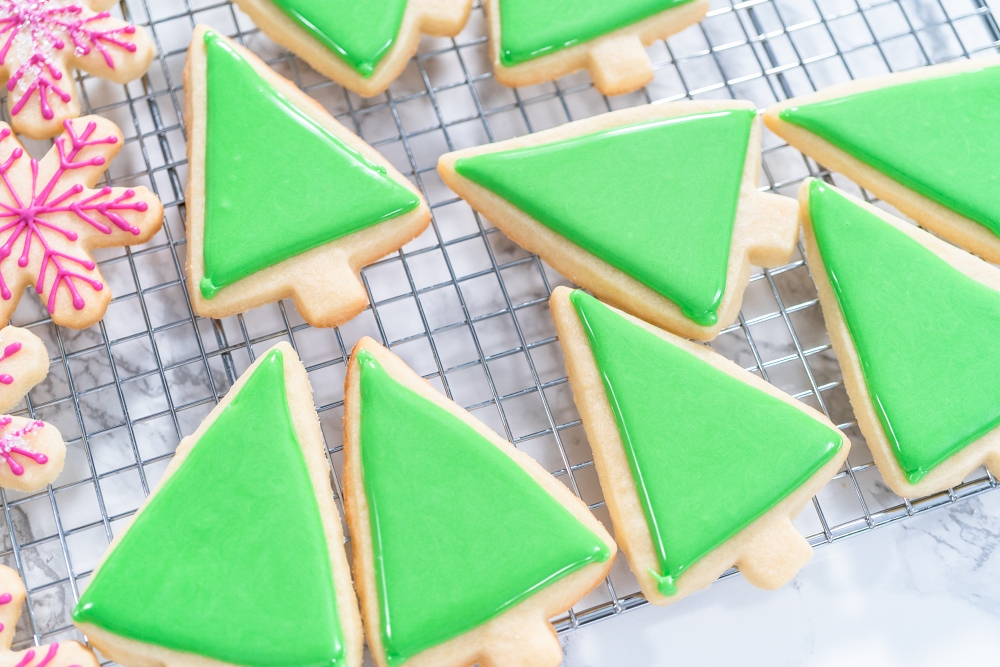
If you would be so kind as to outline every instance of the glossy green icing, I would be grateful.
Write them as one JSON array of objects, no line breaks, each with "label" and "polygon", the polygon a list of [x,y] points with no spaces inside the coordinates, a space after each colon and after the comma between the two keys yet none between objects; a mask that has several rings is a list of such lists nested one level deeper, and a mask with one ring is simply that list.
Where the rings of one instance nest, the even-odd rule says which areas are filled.
[{"label": "glossy green icing", "polygon": [[579,289],[570,296],[585,331],[613,411],[659,561],[658,588],[663,595],[675,594],[677,581],[687,569],[799,488],[840,450],[844,439],[838,432],[787,403],[741,381],[619,315]]},{"label": "glossy green icing", "polygon": [[500,46],[500,62],[506,66],[512,66],[599,37],[667,10],[693,1],[691,0],[580,0],[498,0],[501,31]]},{"label": "glossy green icing", "polygon": [[1000,65],[957,74],[889,86],[836,99],[787,109],[780,114],[782,119],[810,131],[859,160],[918,193],[986,227],[995,234],[1000,235],[1000,132]]},{"label": "glossy green icing", "polygon": [[869,394],[900,467],[911,483],[916,483],[933,468],[1000,423],[1000,294],[962,273],[915,240],[818,180],[810,184],[809,213],[816,242],[858,355]]},{"label": "glossy green icing", "polygon": [[363,477],[369,512],[376,577],[379,593],[382,637],[389,665],[398,665],[421,651],[458,636],[486,622],[555,581],[591,563],[606,561],[610,556],[607,545],[534,481],[521,467],[464,421],[394,380],[371,354],[362,350],[357,358],[360,368],[361,420],[360,431]]},{"label": "glossy green icing", "polygon": [[128,639],[246,667],[332,667],[346,664],[343,636],[338,619],[330,556],[312,482],[292,423],[286,396],[282,353],[275,349],[263,359],[231,402],[201,436],[181,465],[153,496],[91,581],[73,612],[73,618]]},{"label": "glossy green icing", "polygon": [[382,0],[375,5],[360,0],[270,0],[285,14],[365,78],[370,77],[377,65],[396,41],[408,0]]},{"label": "glossy green icing", "polygon": [[688,318],[700,325],[714,325],[725,288],[732,236],[750,131],[755,118],[754,110],[741,109],[704,113],[663,120],[654,120],[540,145],[466,157],[455,162],[456,172],[509,201],[540,223],[677,304]]},{"label": "glossy green icing", "polygon": [[214,32],[205,32],[207,104],[205,171],[204,276],[199,285],[204,298],[211,298],[222,288],[263,269],[334,240],[410,211],[420,205],[418,196],[389,177],[384,167],[372,163],[311,118],[262,78],[240,54]]}]

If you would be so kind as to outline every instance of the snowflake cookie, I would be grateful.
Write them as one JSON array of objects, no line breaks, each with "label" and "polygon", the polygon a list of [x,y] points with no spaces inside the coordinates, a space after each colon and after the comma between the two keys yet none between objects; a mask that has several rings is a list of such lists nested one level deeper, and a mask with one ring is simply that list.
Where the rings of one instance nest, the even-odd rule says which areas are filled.
[{"label": "snowflake cookie", "polygon": [[15,131],[41,140],[59,134],[66,119],[78,116],[80,111],[70,69],[75,67],[100,77],[124,84],[146,73],[154,55],[153,44],[143,30],[112,16],[106,9],[115,4],[114,0],[0,0],[0,80],[7,80],[8,102]]},{"label": "snowflake cookie", "polygon": [[64,121],[65,133],[54,140],[54,145],[40,162],[28,155],[6,124],[0,122],[0,321],[8,321],[25,289],[31,285],[44,301],[55,324],[76,328],[90,327],[102,318],[111,296],[90,253],[93,248],[139,244],[148,241],[162,225],[163,209],[157,197],[145,188],[93,188],[122,144],[122,134],[111,121],[94,116]]},{"label": "snowflake cookie", "polygon": [[8,326],[0,330],[0,413],[5,413],[13,408],[31,388],[43,380],[47,375],[49,363],[49,356],[44,344],[39,338],[28,330],[12,326]]},{"label": "snowflake cookie", "polygon": [[69,641],[32,647],[22,651],[10,651],[15,636],[16,628],[26,596],[26,590],[17,572],[9,567],[0,565],[0,657],[1,663],[23,667],[98,667],[98,662],[94,654],[87,648],[75,641]]}]

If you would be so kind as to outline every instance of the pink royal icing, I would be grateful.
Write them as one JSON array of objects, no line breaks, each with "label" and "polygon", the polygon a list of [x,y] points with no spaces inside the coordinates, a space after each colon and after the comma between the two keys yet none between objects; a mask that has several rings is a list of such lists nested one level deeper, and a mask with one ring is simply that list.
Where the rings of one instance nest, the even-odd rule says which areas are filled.
[{"label": "pink royal icing", "polygon": [[[29,458],[39,465],[45,465],[48,461],[48,456],[32,451],[24,447],[24,436],[46,425],[40,421],[33,421],[21,428],[0,437],[0,456],[7,464],[14,475],[21,476],[24,472],[24,467],[12,457],[16,454]],[[4,428],[12,422],[11,417],[2,417],[0,421],[0,429]]]},{"label": "pink royal icing", "polygon": [[[15,342],[6,346],[0,356],[0,362],[1,362],[13,356],[20,351],[22,344],[19,342]],[[0,383],[7,385],[13,384],[14,378],[10,374],[2,373],[0,376]],[[1,601],[0,604],[4,604]]]},{"label": "pink royal icing", "polygon": [[[51,218],[67,213],[104,234],[112,234],[113,228],[95,218],[101,215],[120,229],[135,235],[140,235],[140,229],[130,224],[119,212],[126,211],[146,212],[148,204],[142,201],[131,201],[136,193],[129,188],[113,199],[106,198],[113,190],[109,187],[89,191],[86,196],[79,197],[86,189],[79,183],[72,183],[73,177],[69,176],[65,185],[61,180],[76,169],[105,165],[105,158],[100,156],[75,162],[84,149],[91,146],[116,143],[119,139],[114,135],[91,139],[97,126],[93,121],[89,123],[81,134],[77,135],[68,119],[64,124],[68,137],[58,137],[54,143],[59,156],[59,166],[45,184],[38,183],[39,162],[29,156],[32,179],[30,192],[23,192],[15,186],[9,172],[25,154],[21,147],[15,148],[0,166],[0,235],[10,232],[0,247],[0,297],[9,301],[13,296],[3,276],[3,267],[17,240],[24,239],[17,265],[22,269],[28,266],[32,242],[36,241],[44,250],[35,286],[37,294],[43,294],[48,268],[55,268],[55,274],[47,304],[49,313],[54,313],[58,289],[64,284],[71,294],[73,306],[78,310],[85,308],[85,301],[75,281],[83,281],[96,291],[103,290],[103,284],[74,269],[74,264],[91,272],[96,264],[83,253],[79,256],[54,249],[45,234],[55,233],[72,242],[78,241],[78,233],[55,224]],[[0,131],[0,151],[12,132],[5,128]]]},{"label": "pink royal icing", "polygon": [[46,119],[52,119],[54,114],[48,96],[50,92],[67,104],[72,96],[57,84],[63,77],[62,67],[55,62],[56,54],[71,45],[77,56],[85,56],[96,50],[100,53],[109,68],[115,69],[114,61],[109,49],[116,48],[135,53],[137,49],[135,44],[124,39],[124,35],[133,35],[136,30],[134,26],[117,24],[111,27],[94,26],[94,22],[103,21],[111,16],[109,12],[93,14],[86,8],[73,4],[65,4],[65,0],[0,0],[0,39],[5,39],[0,51],[0,65],[4,65],[9,57],[13,57],[19,66],[11,75],[7,85],[9,91],[19,90],[20,95],[11,110],[12,115],[17,115],[37,90],[42,116]]}]

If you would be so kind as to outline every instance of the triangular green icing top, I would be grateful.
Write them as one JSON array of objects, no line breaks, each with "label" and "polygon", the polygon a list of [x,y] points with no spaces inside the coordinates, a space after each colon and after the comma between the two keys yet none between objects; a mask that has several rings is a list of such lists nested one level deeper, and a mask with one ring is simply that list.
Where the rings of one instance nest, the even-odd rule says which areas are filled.
[{"label": "triangular green icing top", "polygon": [[713,325],[725,290],[732,236],[751,127],[755,117],[754,110],[736,109],[650,121],[530,147],[481,154],[459,159],[454,166],[460,175],[501,196],[545,226],[677,304],[688,318],[701,325]]},{"label": "triangular green icing top", "polygon": [[212,31],[205,32],[207,105],[205,168],[204,275],[199,288],[205,298],[211,298],[221,288],[298,254],[417,208],[419,197],[387,175],[385,167],[372,163],[294,105],[292,101],[271,86],[233,47]]},{"label": "triangular green icing top", "polygon": [[359,0],[270,0],[286,15],[365,78],[371,77],[376,66],[396,41],[408,0],[380,0],[377,4]]},{"label": "triangular green icing top", "polygon": [[425,649],[450,640],[486,622],[555,581],[591,563],[606,561],[610,556],[608,546],[498,448],[454,414],[396,382],[370,353],[363,351],[356,357],[360,366],[361,419],[360,431],[363,478],[369,509],[374,562],[379,595],[382,639],[389,665],[397,665]]},{"label": "triangular green icing top", "polygon": [[199,439],[182,464],[151,499],[86,588],[72,618],[132,640],[247,667],[339,667],[346,664],[343,635],[338,618],[329,551],[312,482],[291,419],[286,397],[282,352],[274,350],[265,357],[229,404]]},{"label": "triangular green icing top", "polygon": [[676,581],[687,569],[795,491],[840,450],[844,439],[837,431],[783,401],[741,381],[618,314],[579,289],[570,296],[585,331],[614,414],[659,561],[660,572],[653,572],[664,596],[676,593]]},{"label": "triangular green icing top", "polygon": [[984,226],[995,234],[1000,235],[1000,76],[1000,65],[951,75],[888,86],[832,100],[790,108],[781,112],[782,119],[805,129],[918,193]]},{"label": "triangular green icing top", "polygon": [[816,242],[859,358],[871,400],[900,466],[911,483],[916,483],[941,462],[1000,423],[1000,294],[962,273],[914,239],[818,180],[810,184],[809,213]]},{"label": "triangular green icing top", "polygon": [[500,59],[503,65],[512,66],[609,33],[667,10],[688,3],[693,0],[499,0],[501,34]]}]

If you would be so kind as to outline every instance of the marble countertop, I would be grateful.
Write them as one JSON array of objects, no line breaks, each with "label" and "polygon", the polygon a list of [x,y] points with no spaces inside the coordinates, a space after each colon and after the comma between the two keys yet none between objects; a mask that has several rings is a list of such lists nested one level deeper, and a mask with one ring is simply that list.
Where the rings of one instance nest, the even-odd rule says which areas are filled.
[{"label": "marble countertop", "polygon": [[566,667],[657,666],[735,664],[798,665],[877,665],[881,667],[981,663],[1000,654],[1000,492],[989,492],[816,550],[814,558],[787,587],[775,592],[756,589],[740,577],[730,577],[667,609],[647,606],[565,635]]}]

